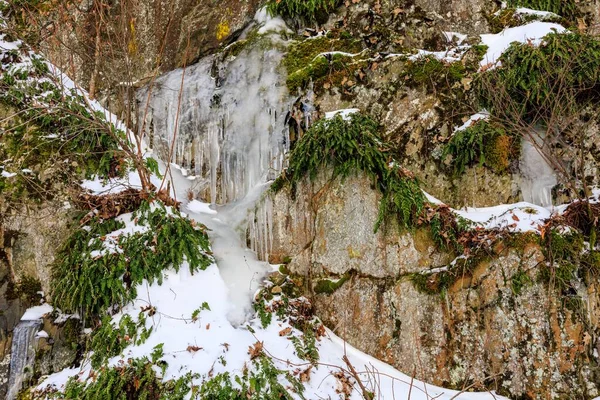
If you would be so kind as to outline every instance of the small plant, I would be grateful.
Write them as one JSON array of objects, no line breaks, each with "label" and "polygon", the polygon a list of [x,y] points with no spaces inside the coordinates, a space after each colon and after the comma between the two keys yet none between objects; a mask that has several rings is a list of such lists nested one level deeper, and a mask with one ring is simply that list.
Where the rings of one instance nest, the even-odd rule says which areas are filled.
[{"label": "small plant", "polygon": [[577,0],[508,0],[506,4],[510,7],[525,7],[537,10],[552,12],[566,18],[573,18],[580,15],[579,11],[576,4]]},{"label": "small plant", "polygon": [[[159,399],[182,400],[189,398],[191,391],[194,399],[194,390],[192,384],[193,374],[188,374],[176,380],[163,382],[158,378],[154,369],[157,365],[145,357],[137,359],[129,359],[127,363],[114,367],[101,369],[86,381],[80,381],[75,377],[71,378],[67,383],[63,392],[45,393],[45,398],[56,399],[90,400],[107,399],[116,399],[120,400],[133,399]],[[160,364],[159,368],[164,371],[165,365]]]},{"label": "small plant", "polygon": [[312,23],[317,22],[322,23],[326,22],[328,15],[332,12],[341,4],[341,0],[269,0],[267,3],[267,11],[272,15],[280,15],[285,18],[300,20],[307,23]]},{"label": "small plant", "polygon": [[482,166],[484,165],[499,174],[506,172],[510,165],[511,160],[518,158],[520,148],[520,144],[514,138],[510,136],[500,127],[486,121],[479,121],[465,129],[455,132],[444,148],[442,156],[444,158],[450,155],[452,158],[453,175],[457,177],[462,175],[467,167],[477,163]]},{"label": "small plant", "polygon": [[42,298],[41,294],[42,288],[41,283],[39,279],[28,275],[25,275],[20,279],[15,288],[17,296],[21,297],[21,299],[25,301],[26,304],[30,306],[39,305],[40,301]]},{"label": "small plant", "polygon": [[295,398],[304,399],[303,393],[304,389],[303,385],[298,378],[294,376],[289,372],[277,369],[270,358],[263,354],[255,358],[251,369],[246,369],[242,375],[233,377],[228,373],[222,373],[207,381],[203,384],[199,391],[200,398],[205,399],[234,400],[291,400]]},{"label": "small plant", "polygon": [[94,331],[90,345],[92,352],[91,360],[93,368],[98,368],[110,358],[119,355],[128,345],[140,345],[145,342],[152,332],[152,327],[146,329],[146,317],[141,311],[136,322],[127,314],[122,317],[117,326],[112,323],[110,316],[104,316],[101,323],[100,327]]}]

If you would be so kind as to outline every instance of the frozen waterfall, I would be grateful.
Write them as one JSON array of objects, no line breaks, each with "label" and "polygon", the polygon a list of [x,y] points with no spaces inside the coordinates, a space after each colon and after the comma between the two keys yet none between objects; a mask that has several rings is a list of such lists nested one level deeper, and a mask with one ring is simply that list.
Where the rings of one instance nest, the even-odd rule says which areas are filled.
[{"label": "frozen waterfall", "polygon": [[[170,161],[181,166],[197,178],[193,190],[195,195],[200,194],[207,202],[223,204],[242,198],[254,187],[270,177],[275,177],[283,168],[283,154],[288,147],[288,135],[284,120],[290,102],[285,83],[285,71],[281,67],[282,52],[277,49],[285,44],[275,34],[258,38],[258,44],[246,43],[246,47],[236,56],[225,53],[206,57],[188,68],[175,70],[157,79],[148,98],[148,87],[138,91],[139,111],[141,116],[146,115],[145,130],[149,131],[149,144],[163,160],[167,160],[171,143],[175,135],[173,154]],[[277,45],[261,46],[260,40],[278,41]]]},{"label": "frozen waterfall", "polygon": [[[533,138],[523,138],[520,164],[521,178],[521,190],[524,201],[545,207],[550,207],[553,205],[552,196],[552,189],[558,182],[555,171],[537,148],[543,146],[543,132],[539,131]],[[537,142],[534,145],[533,141]]]},{"label": "frozen waterfall", "polygon": [[31,368],[32,368],[35,356],[34,340],[37,333],[42,324],[42,320],[25,320],[18,323],[13,332],[12,346],[11,350],[10,369],[7,394],[6,399],[11,400],[16,399],[18,394],[22,387],[23,382],[26,376],[32,374]]}]

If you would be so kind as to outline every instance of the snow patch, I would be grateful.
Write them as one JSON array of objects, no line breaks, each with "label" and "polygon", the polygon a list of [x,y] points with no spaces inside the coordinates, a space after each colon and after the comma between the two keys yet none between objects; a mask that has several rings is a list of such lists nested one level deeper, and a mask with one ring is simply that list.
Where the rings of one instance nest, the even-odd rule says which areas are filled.
[{"label": "snow patch", "polygon": [[42,318],[47,314],[51,313],[55,309],[47,303],[41,304],[43,305],[32,307],[27,309],[24,314],[21,318],[21,321],[31,321],[38,320]]},{"label": "snow patch", "polygon": [[491,68],[497,65],[498,59],[510,46],[513,42],[524,43],[530,43],[535,46],[541,45],[544,36],[552,32],[563,33],[567,29],[558,24],[554,23],[536,21],[525,25],[506,29],[497,34],[482,34],[481,37],[482,44],[488,46],[488,50],[483,58],[481,62],[481,67]]}]

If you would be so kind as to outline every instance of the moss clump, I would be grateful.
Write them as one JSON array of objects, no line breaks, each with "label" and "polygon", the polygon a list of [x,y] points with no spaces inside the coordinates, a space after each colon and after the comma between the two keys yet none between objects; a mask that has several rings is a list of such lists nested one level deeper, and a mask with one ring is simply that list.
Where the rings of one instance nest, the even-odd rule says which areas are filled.
[{"label": "moss clump", "polygon": [[20,279],[15,288],[17,296],[21,298],[28,306],[39,305],[42,298],[41,295],[42,288],[40,280],[38,278],[26,275]]},{"label": "moss clump", "polygon": [[104,314],[109,307],[123,305],[136,297],[135,287],[145,280],[162,282],[163,270],[173,266],[177,271],[186,260],[192,272],[208,267],[212,261],[209,255],[209,242],[206,233],[173,210],[167,208],[156,200],[152,205],[146,202],[133,215],[136,225],[148,227],[133,235],[118,235],[113,246],[120,251],[110,250],[105,244],[107,234],[124,227],[123,223],[114,220],[102,221],[95,221],[89,226],[77,230],[67,241],[57,256],[57,260],[52,269],[53,300],[55,305],[66,312],[82,312],[86,318],[93,318]]},{"label": "moss clump", "polygon": [[416,60],[408,61],[402,75],[407,84],[411,86],[424,86],[432,90],[441,87],[451,87],[466,76],[467,70],[465,66],[460,62],[447,63],[439,60],[431,54],[423,57],[418,57]]},{"label": "moss clump", "polygon": [[280,15],[285,18],[300,20],[307,23],[317,22],[322,23],[326,22],[329,14],[335,10],[342,2],[341,0],[268,0],[267,5],[267,11],[272,15]]},{"label": "moss clump", "polygon": [[349,280],[351,276],[348,272],[339,279],[335,281],[330,280],[326,279],[317,281],[314,287],[314,292],[317,294],[332,294],[342,286],[345,282]]},{"label": "moss clump", "polygon": [[333,168],[333,178],[339,177],[343,179],[352,173],[363,172],[374,181],[382,196],[375,231],[391,216],[395,217],[400,227],[407,228],[416,226],[425,203],[425,197],[419,186],[419,182],[407,171],[396,165],[385,144],[379,136],[379,124],[368,117],[353,113],[347,121],[339,115],[330,120],[324,119],[315,123],[298,142],[290,154],[286,178],[293,188],[303,178],[307,175],[313,180],[317,173],[326,167]]},{"label": "moss clump", "polygon": [[320,54],[331,52],[343,52],[353,54],[359,53],[362,49],[362,45],[360,40],[356,40],[351,37],[345,36],[342,38],[318,37],[297,42],[290,47],[283,60],[283,64],[286,69],[288,74],[287,83],[288,89],[292,92],[299,88],[304,89],[310,81],[316,82],[331,74],[344,71],[348,74],[352,74],[352,69],[357,67],[353,64],[352,58],[348,56],[340,54],[333,54],[330,58]]},{"label": "moss clump", "polygon": [[493,171],[499,174],[505,173],[509,168],[511,161],[518,158],[520,151],[520,142],[511,136],[501,127],[486,121],[480,120],[466,129],[455,132],[448,143],[444,146],[443,157],[452,156],[451,163],[454,176],[458,176],[462,175],[467,167],[476,164],[488,167]]},{"label": "moss clump", "polygon": [[526,271],[520,269],[511,277],[511,288],[515,296],[519,296],[524,288],[529,285],[533,284],[533,281]]},{"label": "moss clump", "polygon": [[565,23],[567,21],[559,16],[542,16],[534,14],[517,13],[515,7],[510,7],[501,10],[491,15],[487,16],[487,20],[489,24],[492,33],[498,33],[507,28],[525,25],[530,22],[540,20],[546,22]]},{"label": "moss clump", "polygon": [[583,235],[577,232],[571,232],[567,234],[562,234],[553,228],[547,236],[544,248],[546,257],[549,261],[549,265],[541,267],[538,278],[545,283],[550,284],[560,293],[566,293],[572,286],[572,282],[576,277],[576,273],[579,268],[584,248],[584,240]]}]

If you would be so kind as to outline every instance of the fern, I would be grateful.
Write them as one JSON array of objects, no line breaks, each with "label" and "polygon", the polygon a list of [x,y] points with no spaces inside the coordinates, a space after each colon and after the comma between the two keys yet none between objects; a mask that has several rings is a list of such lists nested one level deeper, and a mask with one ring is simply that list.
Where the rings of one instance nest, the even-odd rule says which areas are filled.
[{"label": "fern", "polygon": [[267,3],[267,11],[272,15],[280,15],[285,18],[298,19],[308,23],[317,22],[325,22],[328,14],[332,12],[341,4],[341,0],[269,0]]},{"label": "fern", "polygon": [[206,268],[213,261],[209,254],[209,244],[207,236],[203,230],[193,226],[190,221],[180,216],[177,211],[169,211],[161,202],[154,202],[152,207],[145,201],[133,216],[138,225],[145,225],[149,228],[143,233],[120,236],[117,240],[119,251],[108,253],[104,247],[103,238],[108,233],[124,227],[124,223],[113,220],[105,221],[93,221],[91,225],[75,231],[60,251],[52,268],[53,300],[55,305],[63,310],[72,312],[81,311],[85,316],[93,319],[104,314],[111,306],[122,306],[137,296],[135,286],[146,280],[151,283],[156,281],[161,285],[163,270],[172,267],[178,270],[185,260],[188,264],[191,272]]},{"label": "fern", "polygon": [[416,179],[395,164],[388,149],[379,136],[379,125],[370,118],[354,113],[349,120],[344,120],[340,115],[330,120],[320,120],[311,127],[298,142],[290,154],[289,167],[286,173],[286,178],[293,187],[307,175],[313,180],[319,171],[326,167],[333,168],[333,178],[339,177],[343,180],[352,173],[363,172],[373,179],[382,195],[379,215],[375,228],[375,232],[388,217],[393,216],[397,219],[400,227],[409,228],[415,225],[425,203],[425,198]]}]

